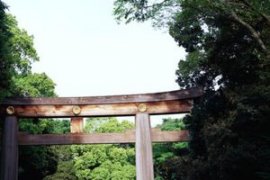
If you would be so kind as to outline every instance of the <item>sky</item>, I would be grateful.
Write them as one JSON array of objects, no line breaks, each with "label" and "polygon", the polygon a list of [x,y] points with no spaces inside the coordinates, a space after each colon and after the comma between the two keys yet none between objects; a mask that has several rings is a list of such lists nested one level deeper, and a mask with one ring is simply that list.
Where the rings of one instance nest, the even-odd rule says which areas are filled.
[{"label": "sky", "polygon": [[122,94],[146,93],[168,91],[179,89],[175,81],[176,77],[175,73],[179,60],[184,58],[185,54],[184,50],[178,47],[176,43],[169,35],[166,29],[157,30],[152,27],[150,22],[145,23],[117,24],[112,13],[113,11],[113,0],[15,0],[3,0],[9,7],[9,13],[15,15],[20,27],[26,30],[29,34],[34,36],[34,45],[40,58],[39,62],[33,64],[33,71],[38,73],[45,72],[56,84],[56,95],[64,97],[77,96],[115,95]]}]

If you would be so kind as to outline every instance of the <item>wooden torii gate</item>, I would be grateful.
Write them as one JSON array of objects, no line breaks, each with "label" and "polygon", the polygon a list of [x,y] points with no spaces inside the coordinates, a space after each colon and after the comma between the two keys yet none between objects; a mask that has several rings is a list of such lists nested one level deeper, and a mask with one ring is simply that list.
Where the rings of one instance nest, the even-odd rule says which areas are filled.
[{"label": "wooden torii gate", "polygon": [[[137,180],[154,180],[152,153],[152,142],[168,142],[189,141],[188,131],[159,131],[151,128],[150,123],[150,115],[181,113],[187,113],[191,111],[194,98],[199,98],[202,94],[202,90],[197,88],[167,92],[147,94],[124,95],[110,96],[82,97],[67,97],[45,98],[13,98],[4,100],[0,105],[1,118],[5,120],[2,136],[2,147],[1,180],[17,180],[18,172],[18,145],[59,145],[111,143],[135,143],[136,149],[136,174]],[[121,133],[103,133],[85,134],[81,133],[81,125],[83,117],[99,117],[101,116],[105,117],[112,116],[135,116],[136,132],[132,131]],[[62,118],[67,117],[71,118],[71,129],[73,133],[56,135],[57,134],[44,134],[34,135],[18,132],[18,118]]]}]

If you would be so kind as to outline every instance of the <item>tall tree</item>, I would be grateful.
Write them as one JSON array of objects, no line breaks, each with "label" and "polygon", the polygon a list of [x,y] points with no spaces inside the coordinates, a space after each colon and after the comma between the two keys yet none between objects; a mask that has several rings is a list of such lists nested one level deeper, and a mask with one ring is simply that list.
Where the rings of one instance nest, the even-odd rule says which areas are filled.
[{"label": "tall tree", "polygon": [[185,122],[192,135],[190,146],[190,154],[186,159],[177,162],[177,179],[225,179],[258,179],[269,178],[269,143],[270,91],[270,50],[270,20],[270,1],[266,0],[219,0],[215,1],[203,0],[167,0],[154,4],[149,3],[153,1],[116,0],[114,11],[118,19],[128,19],[142,21],[155,18],[155,16],[167,19],[170,34],[180,46],[184,47],[187,53],[186,59],[180,61],[177,73],[178,77],[177,81],[182,88],[201,86],[205,89],[205,95],[195,102],[191,115],[186,118]]},{"label": "tall tree", "polygon": [[[34,47],[33,36],[31,36],[23,29],[19,28],[15,17],[7,13],[6,5],[0,0],[0,79],[0,101],[7,96],[26,97],[24,96],[42,97],[55,96],[54,89],[55,83],[44,73],[39,74],[30,72],[32,63],[39,60],[37,53]],[[20,147],[19,152],[19,179],[40,179],[47,174],[55,170],[57,165],[56,156],[52,148],[44,147]],[[50,123],[39,123],[30,119],[26,120],[20,120],[19,123],[20,130],[36,133],[46,131],[52,131],[49,127]]]},{"label": "tall tree", "polygon": [[2,9],[0,13],[1,26],[0,27],[1,31],[0,40],[0,60],[1,58],[0,65],[1,70],[0,73],[0,100],[7,96],[13,96],[17,94],[12,94],[12,89],[16,88],[13,81],[19,76],[25,76],[31,72],[31,64],[34,62],[39,60],[38,56],[33,44],[33,36],[29,36],[26,31],[18,27],[18,24],[14,16],[10,15],[5,12],[5,5],[1,0],[0,5],[0,9]]},{"label": "tall tree", "polygon": [[6,6],[1,0],[0,2],[0,71],[0,100],[8,94],[8,90],[10,85],[11,77],[12,64],[9,60],[7,56],[8,53],[9,55],[8,43],[7,43],[10,38],[11,38],[11,34],[8,29],[6,14],[5,12]]}]

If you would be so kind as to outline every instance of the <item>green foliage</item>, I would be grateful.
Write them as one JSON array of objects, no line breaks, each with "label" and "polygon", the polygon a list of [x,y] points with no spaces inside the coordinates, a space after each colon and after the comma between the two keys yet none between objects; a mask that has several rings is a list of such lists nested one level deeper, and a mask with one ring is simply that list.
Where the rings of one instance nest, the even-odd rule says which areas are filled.
[{"label": "green foliage", "polygon": [[[55,172],[57,167],[59,169],[58,160],[59,156],[62,156],[57,148],[50,146],[24,146],[19,148],[19,168],[20,170],[19,175],[19,179],[42,179],[46,176]],[[65,120],[59,120],[45,119],[41,120],[35,119],[34,120],[28,119],[21,119],[19,123],[19,130],[23,132],[34,134],[65,133],[70,132],[70,125],[69,121]]]},{"label": "green foliage", "polygon": [[[5,12],[6,5],[0,0],[0,76],[0,101],[7,96],[23,97],[27,96],[42,97],[55,96],[54,89],[54,83],[45,73],[39,74],[31,74],[31,67],[32,63],[39,60],[38,56],[33,43],[33,36],[31,36],[23,29],[19,28],[15,17]],[[53,149],[48,147],[20,147],[19,152],[19,179],[41,179],[46,175],[55,171],[57,163],[57,157]],[[19,121],[20,130],[36,133],[52,132],[54,128],[48,127],[50,123],[38,122],[30,120]]]},{"label": "green foliage", "polygon": [[131,164],[128,160],[134,157],[135,154],[134,149],[128,149],[117,147],[114,145],[90,145],[82,150],[82,148],[74,146],[73,145],[72,149],[74,156],[75,161],[74,166],[75,170],[75,174],[78,179],[95,179],[99,180],[106,179],[135,179],[135,166]]},{"label": "green foliage", "polygon": [[75,175],[75,171],[73,166],[73,162],[71,161],[60,161],[59,163],[58,161],[57,172],[58,173],[54,173],[56,174],[46,176],[43,180],[77,180],[76,176]]},{"label": "green foliage", "polygon": [[10,86],[11,77],[12,71],[12,63],[8,58],[7,54],[11,53],[10,52],[8,48],[8,41],[11,37],[11,34],[9,30],[8,29],[6,14],[5,12],[6,6],[1,0],[0,2],[0,47],[0,70],[1,68],[0,75],[0,100],[1,100],[6,96],[8,95],[8,90]]},{"label": "green foliage", "polygon": [[17,94],[12,94],[12,90],[16,88],[13,83],[13,78],[16,78],[18,76],[24,76],[30,73],[31,69],[31,64],[39,59],[33,44],[33,37],[28,35],[26,31],[19,28],[16,19],[12,15],[5,13],[5,6],[1,0],[0,5],[0,19],[1,23],[0,30],[1,33],[0,38],[0,60],[1,58],[0,65],[1,70],[0,75],[0,100],[7,96],[13,96]]},{"label": "green foliage", "polygon": [[19,179],[23,180],[32,179],[41,179],[46,176],[46,175],[55,171],[57,164],[57,157],[53,149],[49,147],[41,147],[29,146],[25,147],[25,146],[19,148]]},{"label": "green foliage", "polygon": [[[262,137],[269,134],[269,124],[268,120],[269,114],[269,73],[269,66],[265,66],[269,63],[269,41],[270,29],[268,24],[268,20],[264,17],[265,9],[261,9],[260,13],[254,10],[252,6],[245,4],[244,1],[235,3],[229,1],[225,4],[221,2],[200,4],[196,4],[190,1],[185,1],[185,8],[176,16],[176,20],[170,29],[170,33],[180,45],[186,48],[189,53],[186,60],[179,63],[178,78],[179,85],[184,87],[203,86],[206,91],[204,97],[197,101],[191,115],[184,120],[188,128],[191,132],[192,140],[190,143],[191,154],[188,160],[190,168],[186,176],[191,179],[261,179],[257,172],[270,168],[270,164],[264,162],[266,158],[264,150],[270,148]],[[189,55],[200,52],[193,67],[185,66],[187,64],[194,63],[194,58]],[[197,30],[194,29],[196,21],[199,25]],[[197,5],[201,5],[200,10],[193,7]],[[184,35],[186,31],[189,31],[188,38]]]},{"label": "green foliage", "polygon": [[[264,162],[266,158],[264,151],[269,148],[266,142],[261,137],[269,134],[269,124],[268,120],[269,114],[269,72],[269,66],[265,66],[269,61],[269,40],[270,30],[267,19],[261,14],[242,2],[233,3],[229,1],[225,4],[218,1],[215,3],[210,2],[203,4],[185,1],[184,8],[176,17],[175,22],[170,29],[170,33],[181,46],[185,47],[189,54],[184,62],[179,62],[178,79],[179,85],[184,87],[203,86],[206,91],[204,97],[196,102],[191,115],[184,120],[193,137],[190,143],[191,154],[188,160],[190,168],[186,173],[186,177],[190,179],[261,179],[257,172],[268,168],[270,165]],[[195,68],[184,65],[195,62],[191,54],[200,52],[196,59]],[[183,161],[179,161],[181,167],[187,164]],[[195,27],[194,23],[199,24],[197,30],[193,29]],[[198,5],[202,7],[199,10],[193,7]],[[187,30],[188,38],[184,35]],[[179,176],[184,173],[186,172],[179,172]],[[187,18],[185,14],[190,14]],[[259,12],[264,13],[263,9]]]},{"label": "green foliage", "polygon": [[62,120],[44,119],[20,119],[19,128],[19,130],[25,132],[33,134],[60,134],[69,133],[70,131],[70,121],[66,120]]},{"label": "green foliage", "polygon": [[[176,159],[180,158],[186,155],[188,151],[188,147],[187,142],[180,142],[178,143],[155,143],[153,146],[154,166],[155,175],[155,179],[159,180],[168,179],[176,179],[175,176],[175,172],[172,171],[172,168],[175,168],[169,165],[167,165]],[[182,130],[186,129],[182,119],[178,119],[166,118],[168,119],[163,119],[163,123],[159,126],[157,127],[164,131]]]},{"label": "green foliage", "polygon": [[54,83],[45,73],[41,73],[41,74],[36,73],[30,74],[30,73],[24,76],[18,76],[14,78],[13,79],[13,86],[15,86],[13,90],[12,89],[12,94],[16,94],[16,96],[21,96],[25,97],[29,96],[34,97],[51,97],[56,96],[55,92],[54,91],[55,84]]},{"label": "green foliage", "polygon": [[13,62],[15,66],[16,73],[21,74],[26,74],[30,73],[31,69],[31,64],[34,62],[39,60],[39,58],[36,51],[34,47],[33,38],[33,36],[28,35],[28,34],[25,29],[20,29],[16,20],[14,16],[7,14],[6,19],[7,17],[6,21],[8,25],[9,30],[12,35],[10,39],[9,40],[9,49],[11,53],[9,56],[10,58]]},{"label": "green foliage", "polygon": [[[37,147],[31,146],[27,147],[20,148],[19,155],[19,166],[20,170],[19,175],[19,179],[31,179],[29,178],[37,179],[41,179],[47,175],[54,172],[57,167],[57,155],[54,148],[50,147],[42,146]],[[15,88],[10,91],[13,95],[25,97],[25,96],[38,97],[48,97],[55,96],[54,89],[54,83],[49,77],[44,74],[33,74],[29,73],[25,75],[16,75],[13,79],[13,87]],[[20,119],[19,124],[19,131],[35,134],[58,133],[62,133],[69,132],[69,121],[55,121],[51,119],[46,119],[42,120],[36,119]]]},{"label": "green foliage", "polygon": [[40,60],[34,47],[33,36],[28,35],[26,30],[19,28],[15,17],[9,14],[5,13],[4,8],[5,7],[1,1],[0,3],[0,8],[2,8],[0,14],[1,25],[0,28],[1,35],[0,36],[0,60],[1,58],[0,65],[1,69],[0,74],[0,100],[7,96],[36,96],[55,96],[54,91],[54,84],[52,80],[44,73],[40,74],[34,73],[33,75],[31,72],[31,64],[34,62]]},{"label": "green foliage", "polygon": [[[202,98],[195,101],[191,115],[185,118],[186,128],[191,132],[190,152],[188,156],[172,159],[165,168],[173,170],[175,179],[201,180],[254,179],[264,179],[269,177],[269,141],[264,137],[269,137],[270,97],[270,48],[270,0],[228,0],[224,1],[194,0],[182,0],[178,1],[170,0],[164,0],[164,9],[160,8],[157,13],[143,19],[139,15],[137,19],[134,13],[138,11],[142,14],[150,13],[152,9],[147,7],[150,1],[129,1],[116,0],[116,9],[119,5],[121,11],[116,12],[116,18],[134,19],[141,21],[155,16],[159,17],[159,13],[166,12],[169,17],[164,16],[169,22],[169,32],[176,42],[186,50],[187,54],[186,59],[179,62],[179,67],[176,73],[178,77],[177,81],[182,88],[201,86],[206,91]],[[177,11],[166,11],[166,4],[170,2],[176,2]],[[141,3],[141,6],[134,6]],[[129,10],[133,13],[128,14]]]},{"label": "green foliage", "polygon": [[164,131],[182,130],[186,129],[185,128],[185,126],[182,120],[183,119],[164,118],[166,119],[163,119],[163,121],[162,125],[156,126],[159,128]]},{"label": "green foliage", "polygon": [[166,25],[171,19],[171,15],[176,12],[180,8],[178,4],[178,0],[167,0],[161,1],[157,3],[153,3],[153,1],[141,0],[136,1],[132,0],[116,0],[114,1],[114,5],[113,14],[114,14],[117,21],[119,22],[123,20],[127,23],[129,23],[133,21],[143,22],[150,19],[153,20],[153,24],[158,27],[160,27]]},{"label": "green foliage", "polygon": [[116,132],[123,132],[134,127],[134,125],[128,121],[123,121],[121,122],[116,119],[116,118],[111,117],[109,118],[91,118],[87,119],[84,131],[89,133],[92,132],[98,132],[102,133],[107,132],[107,133]]},{"label": "green foliage", "polygon": [[[75,175],[79,179],[94,179],[98,180],[109,179],[121,180],[130,179],[135,179],[136,172],[135,174],[134,158],[135,152],[134,148],[126,147],[120,147],[117,145],[89,145],[85,146],[72,146],[72,150],[74,157],[74,167],[76,171]],[[91,118],[87,120],[85,132],[97,132],[101,133],[110,132],[124,132],[125,130],[133,128],[133,124],[127,121],[120,122],[115,118]]]},{"label": "green foliage", "polygon": [[[68,146],[63,148],[55,147],[58,151],[59,157],[59,164],[56,173],[52,175],[46,177],[47,180],[60,178],[65,177],[73,180],[77,179],[82,180],[92,179],[99,180],[109,179],[118,180],[126,180],[135,179],[136,174],[135,167],[135,150],[133,146],[128,144],[124,145],[116,145],[109,144],[105,145],[76,145]],[[90,118],[86,120],[85,133],[93,133],[97,132],[101,133],[112,132],[124,132],[125,130],[133,128],[135,125],[127,121],[119,121],[115,118]]]}]

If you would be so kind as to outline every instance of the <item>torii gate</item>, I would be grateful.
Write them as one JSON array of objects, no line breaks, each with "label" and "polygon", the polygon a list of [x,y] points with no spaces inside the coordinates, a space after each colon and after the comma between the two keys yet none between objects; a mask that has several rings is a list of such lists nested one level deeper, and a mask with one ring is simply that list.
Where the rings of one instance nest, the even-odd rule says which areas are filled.
[{"label": "torii gate", "polygon": [[[45,98],[12,98],[4,100],[0,105],[1,118],[5,119],[4,127],[2,137],[2,152],[1,175],[1,180],[17,180],[18,172],[18,145],[67,145],[76,144],[135,143],[136,149],[136,174],[137,180],[154,180],[152,152],[152,142],[168,142],[189,141],[189,136],[187,131],[163,131],[151,129],[150,122],[150,115],[180,113],[188,113],[192,110],[193,99],[200,97],[203,94],[202,89],[196,88],[189,89],[167,92],[147,94],[124,95],[110,96],[82,97],[67,97]],[[105,117],[112,116],[135,116],[136,128],[136,132],[132,131],[121,133],[105,133],[83,134],[81,129],[82,117],[96,117],[101,116]],[[18,127],[17,122],[20,117],[27,118],[58,118],[67,117],[71,118],[71,133],[59,135],[53,134],[44,134],[34,135],[18,132]]]}]

